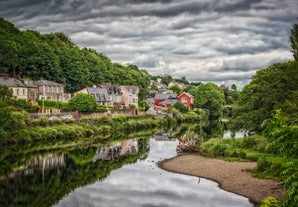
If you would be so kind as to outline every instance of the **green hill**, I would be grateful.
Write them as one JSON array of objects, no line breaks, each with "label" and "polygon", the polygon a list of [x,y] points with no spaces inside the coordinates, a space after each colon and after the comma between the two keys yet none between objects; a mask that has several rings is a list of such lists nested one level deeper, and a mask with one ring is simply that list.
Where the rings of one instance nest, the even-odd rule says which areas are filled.
[{"label": "green hill", "polygon": [[73,92],[83,87],[108,82],[117,85],[135,85],[139,86],[142,98],[147,94],[147,89],[150,82],[150,76],[146,70],[140,69],[134,65],[124,66],[118,63],[114,63],[104,54],[89,48],[80,48],[71,41],[69,37],[62,33],[41,34],[40,32],[31,30],[21,31],[11,23],[0,17],[0,73],[7,73],[11,76],[16,75],[34,80],[38,80],[42,77],[49,80],[65,84],[67,92]]}]

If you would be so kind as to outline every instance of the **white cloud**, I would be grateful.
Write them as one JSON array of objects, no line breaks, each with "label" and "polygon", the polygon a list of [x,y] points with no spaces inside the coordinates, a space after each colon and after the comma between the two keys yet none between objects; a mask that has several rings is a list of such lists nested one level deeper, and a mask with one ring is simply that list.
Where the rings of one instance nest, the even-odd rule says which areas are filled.
[{"label": "white cloud", "polygon": [[278,61],[284,61],[292,59],[290,51],[289,37],[291,26],[296,22],[298,6],[297,0],[253,0],[249,1],[243,0],[222,1],[212,0],[192,0],[185,2],[177,0],[161,0],[145,1],[135,0],[113,1],[79,1],[67,0],[63,2],[45,0],[41,1],[35,0],[28,2],[24,0],[12,1],[5,0],[2,4],[0,15],[10,21],[21,29],[33,29],[44,33],[55,32],[62,32],[69,36],[79,46],[92,48],[104,53],[115,62],[126,64],[131,63],[146,69],[153,74],[169,74],[176,78],[184,76],[190,81],[221,81],[249,79],[256,71]]}]

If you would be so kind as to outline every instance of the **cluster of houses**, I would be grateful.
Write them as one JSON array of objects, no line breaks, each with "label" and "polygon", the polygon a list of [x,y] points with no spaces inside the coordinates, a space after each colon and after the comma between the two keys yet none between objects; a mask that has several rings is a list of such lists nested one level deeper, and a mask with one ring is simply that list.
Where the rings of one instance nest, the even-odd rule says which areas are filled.
[{"label": "cluster of houses", "polygon": [[[12,89],[14,98],[15,97],[18,99],[24,99],[28,102],[32,104],[37,104],[37,101],[42,99],[47,100],[63,102],[66,102],[72,97],[70,93],[65,93],[65,85],[51,81],[46,80],[42,79],[37,81],[25,80],[18,78],[12,78],[5,74],[0,74],[0,85],[5,85]],[[124,108],[133,105],[138,106],[138,98],[139,88],[136,86],[115,86],[111,84],[103,84],[96,86],[90,87],[86,87],[77,91],[73,94],[74,96],[79,93],[84,93],[93,95],[98,103],[100,104],[109,106],[118,105]]]},{"label": "cluster of houses", "polygon": [[[5,74],[0,74],[0,85],[5,85],[12,89],[14,98],[23,99],[32,104],[37,104],[37,100],[50,100],[60,102],[67,102],[72,96],[70,93],[65,93],[65,84],[57,83],[52,81],[41,79],[37,81],[25,80],[18,78],[12,78]],[[116,86],[109,83],[105,83],[107,84],[95,85],[92,87],[85,87],[73,93],[73,96],[77,95],[79,93],[89,94],[95,97],[98,104],[108,106],[119,106],[119,108],[127,108],[133,104],[136,108],[138,105],[138,98],[139,90],[138,86]],[[154,97],[149,100],[156,111],[165,111],[177,102],[181,102],[190,109],[193,109],[194,103],[194,98],[191,94],[184,92],[178,95],[167,90],[167,87],[162,86],[162,89],[155,93]]]},{"label": "cluster of houses", "polygon": [[188,108],[190,109],[190,110],[194,108],[194,96],[189,93],[185,92],[183,92],[179,94],[174,93],[170,90],[167,89],[172,87],[170,86],[177,85],[182,89],[186,87],[183,83],[171,82],[167,86],[159,82],[161,81],[159,80],[156,81],[152,81],[150,85],[154,85],[158,88],[158,92],[154,93],[154,98],[149,99],[148,102],[154,105],[154,109],[157,111],[164,112],[168,111],[166,110],[175,104],[175,103],[179,102],[183,104]]}]

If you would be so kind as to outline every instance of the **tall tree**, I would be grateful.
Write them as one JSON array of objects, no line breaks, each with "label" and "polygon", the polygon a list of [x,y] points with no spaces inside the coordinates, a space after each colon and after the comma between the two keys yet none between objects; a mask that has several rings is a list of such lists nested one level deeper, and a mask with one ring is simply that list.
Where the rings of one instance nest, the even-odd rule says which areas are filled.
[{"label": "tall tree", "polygon": [[294,24],[291,30],[291,34],[290,38],[292,50],[293,55],[295,60],[298,61],[298,24]]},{"label": "tall tree", "polygon": [[209,112],[209,120],[216,120],[220,118],[221,118],[225,103],[225,98],[224,93],[218,86],[213,83],[209,83],[205,84],[201,84],[195,89],[190,90],[190,93],[194,95],[195,101],[195,107],[199,108],[203,108]]},{"label": "tall tree", "polygon": [[283,111],[289,111],[289,113],[293,113],[296,109],[295,105],[291,104],[291,102],[295,102],[298,89],[298,68],[298,61],[290,61],[290,62],[275,64],[264,69],[258,71],[250,83],[243,88],[233,110],[233,121],[236,128],[244,129],[252,131],[259,132],[263,130],[263,127],[266,127],[266,123],[271,120],[275,112],[275,110],[280,109]]}]

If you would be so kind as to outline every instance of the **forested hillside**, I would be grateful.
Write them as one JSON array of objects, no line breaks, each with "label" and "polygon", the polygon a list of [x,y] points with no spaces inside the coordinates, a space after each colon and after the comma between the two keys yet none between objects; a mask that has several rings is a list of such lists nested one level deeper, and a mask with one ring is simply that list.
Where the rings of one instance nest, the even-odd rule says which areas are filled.
[{"label": "forested hillside", "polygon": [[67,92],[73,92],[83,87],[108,82],[117,85],[138,85],[140,88],[141,96],[147,94],[147,89],[150,82],[150,76],[146,70],[139,69],[137,66],[133,65],[124,66],[120,64],[114,63],[105,55],[88,48],[80,48],[71,41],[67,36],[62,33],[58,33],[42,34],[37,31],[25,30],[27,31],[21,31],[12,24],[4,19],[0,17],[0,73],[7,73],[10,75],[19,75],[23,78],[28,78],[36,81],[42,77],[49,80],[65,84]]}]

